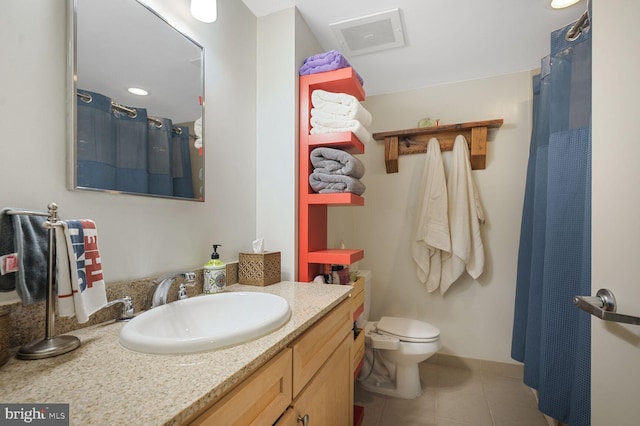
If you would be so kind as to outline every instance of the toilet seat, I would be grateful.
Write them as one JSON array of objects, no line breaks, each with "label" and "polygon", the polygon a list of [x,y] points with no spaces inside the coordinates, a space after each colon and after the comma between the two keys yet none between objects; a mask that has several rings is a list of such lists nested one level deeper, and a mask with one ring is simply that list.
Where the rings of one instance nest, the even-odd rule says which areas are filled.
[{"label": "toilet seat", "polygon": [[412,319],[395,317],[383,317],[378,321],[376,329],[378,333],[398,338],[401,341],[407,342],[422,343],[434,342],[439,339],[440,334],[440,330],[436,327],[428,323],[421,321]]}]

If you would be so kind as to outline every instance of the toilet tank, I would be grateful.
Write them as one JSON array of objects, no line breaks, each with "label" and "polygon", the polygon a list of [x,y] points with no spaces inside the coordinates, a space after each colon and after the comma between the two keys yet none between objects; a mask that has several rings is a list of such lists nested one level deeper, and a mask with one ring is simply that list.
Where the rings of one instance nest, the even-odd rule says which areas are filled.
[{"label": "toilet tank", "polygon": [[372,275],[370,270],[359,270],[357,275],[364,277],[364,309],[362,313],[356,321],[356,326],[359,328],[364,328],[365,324],[369,321],[369,317],[371,300],[371,277]]}]

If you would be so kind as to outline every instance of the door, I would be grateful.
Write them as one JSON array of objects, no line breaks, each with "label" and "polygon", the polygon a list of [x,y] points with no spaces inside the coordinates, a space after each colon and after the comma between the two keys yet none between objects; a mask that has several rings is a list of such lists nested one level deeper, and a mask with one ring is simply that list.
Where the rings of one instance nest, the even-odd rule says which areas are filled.
[{"label": "door", "polygon": [[[636,0],[594,0],[593,5],[593,124],[592,294],[604,287],[611,289],[616,297],[619,313],[640,316],[640,125],[640,107],[640,58],[638,54],[640,2]],[[605,322],[592,316],[592,389],[592,426],[620,425],[639,425],[640,413],[640,326]]]}]

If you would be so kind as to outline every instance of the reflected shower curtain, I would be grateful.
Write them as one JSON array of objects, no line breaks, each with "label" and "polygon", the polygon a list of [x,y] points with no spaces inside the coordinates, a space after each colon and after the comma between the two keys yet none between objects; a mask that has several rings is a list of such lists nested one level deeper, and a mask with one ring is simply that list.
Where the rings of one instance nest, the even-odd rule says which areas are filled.
[{"label": "reflected shower curtain", "polygon": [[99,93],[77,89],[77,155],[76,166],[78,187],[93,188],[172,197],[194,198],[194,192],[191,171],[191,157],[189,145],[190,133],[188,126],[174,126],[172,120],[168,118],[149,116],[146,109],[121,105],[109,97]]},{"label": "reflected shower curtain", "polygon": [[117,151],[116,164],[116,190],[135,193],[148,193],[148,136],[147,113],[144,108],[125,107],[136,113],[128,113],[117,109],[113,109],[114,128]]},{"label": "reflected shower curtain", "polygon": [[149,193],[158,195],[173,196],[174,191],[173,179],[171,169],[172,123],[171,119],[154,117],[148,120],[148,134],[147,138],[148,146],[148,183]]},{"label": "reflected shower curtain", "polygon": [[111,98],[97,93],[83,90],[78,92],[77,101],[77,185],[81,187],[105,189],[114,189],[116,185],[116,146],[114,137],[111,110]]},{"label": "reflected shower curtain", "polygon": [[171,154],[171,168],[173,180],[174,195],[178,197],[194,198],[194,193],[192,175],[190,152],[189,143],[190,143],[189,128],[185,126],[178,126],[173,129],[171,136],[172,151]]},{"label": "reflected shower curtain", "polygon": [[573,295],[587,295],[591,293],[591,31],[585,30],[573,42],[564,37],[572,24],[551,34],[551,54],[542,61],[542,73],[534,77],[533,124],[520,239],[511,358],[524,362],[524,383],[539,391],[539,409],[544,413],[571,426],[590,425],[590,316],[576,307],[572,303]]}]

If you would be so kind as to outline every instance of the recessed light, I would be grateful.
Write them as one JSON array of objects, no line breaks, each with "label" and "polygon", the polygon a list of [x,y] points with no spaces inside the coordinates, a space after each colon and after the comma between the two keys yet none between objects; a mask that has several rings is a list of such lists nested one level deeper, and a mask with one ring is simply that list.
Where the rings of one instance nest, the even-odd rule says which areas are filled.
[{"label": "recessed light", "polygon": [[146,96],[150,93],[149,92],[141,88],[133,87],[131,87],[126,90],[132,94],[140,96]]}]

